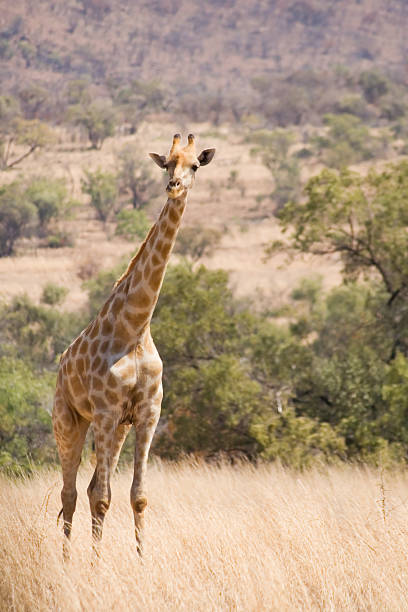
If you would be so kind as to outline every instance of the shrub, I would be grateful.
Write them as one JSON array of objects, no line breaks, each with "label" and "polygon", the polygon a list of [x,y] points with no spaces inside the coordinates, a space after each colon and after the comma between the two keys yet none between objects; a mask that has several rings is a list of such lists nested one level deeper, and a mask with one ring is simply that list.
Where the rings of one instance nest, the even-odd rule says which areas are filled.
[{"label": "shrub", "polygon": [[7,186],[0,187],[0,256],[8,256],[13,253],[16,241],[22,237],[30,235],[37,221],[37,209],[29,199],[25,190],[21,182],[16,181]]},{"label": "shrub", "polygon": [[97,149],[101,148],[105,139],[114,134],[116,119],[114,110],[109,103],[102,100],[88,105],[83,103],[69,107],[68,117],[74,124],[82,126],[86,129],[90,141],[93,148]]},{"label": "shrub", "polygon": [[68,288],[60,286],[53,283],[48,283],[44,286],[42,294],[41,302],[52,306],[60,304],[63,302],[68,293]]},{"label": "shrub", "polygon": [[38,217],[40,234],[44,235],[51,221],[55,221],[69,215],[75,203],[68,199],[68,196],[64,179],[50,179],[39,176],[32,179],[28,185],[26,191],[26,195],[30,201],[36,207]]},{"label": "shrub", "polygon": [[323,160],[328,166],[340,169],[349,165],[373,158],[384,150],[384,143],[378,138],[371,135],[369,129],[363,124],[359,118],[353,115],[346,114],[338,115],[328,114],[323,118],[328,129],[326,136],[315,138],[315,143],[317,147],[317,151],[321,154]]},{"label": "shrub", "polygon": [[51,408],[55,382],[54,376],[38,375],[23,360],[0,357],[0,470],[17,473],[31,469],[33,465],[55,462],[56,458],[55,447],[52,437],[51,419],[49,412]]},{"label": "shrub", "polygon": [[159,184],[156,179],[152,177],[151,170],[151,165],[140,157],[139,147],[134,145],[127,145],[118,155],[119,166],[118,177],[119,188],[122,193],[129,196],[134,209],[140,209],[145,207],[160,193],[161,189]]},{"label": "shrub", "polygon": [[198,226],[185,227],[180,230],[175,247],[175,252],[184,256],[189,256],[195,261],[200,259],[204,256],[211,256],[211,255],[219,244],[221,240],[222,236],[221,232],[212,228],[206,228],[200,225]]},{"label": "shrub", "polygon": [[115,232],[116,235],[123,236],[126,240],[133,241],[136,237],[142,239],[146,236],[150,226],[150,223],[144,211],[123,209],[116,215],[117,224]]},{"label": "shrub", "polygon": [[105,173],[99,168],[96,172],[85,171],[85,178],[81,180],[82,191],[90,196],[90,204],[95,208],[98,218],[105,223],[115,210],[117,194],[118,194],[116,176],[109,172]]}]

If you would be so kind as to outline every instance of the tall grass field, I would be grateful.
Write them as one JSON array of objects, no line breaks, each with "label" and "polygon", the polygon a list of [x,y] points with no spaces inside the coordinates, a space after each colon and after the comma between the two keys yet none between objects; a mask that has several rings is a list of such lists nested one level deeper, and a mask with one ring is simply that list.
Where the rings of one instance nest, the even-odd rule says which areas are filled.
[{"label": "tall grass field", "polygon": [[103,611],[118,612],[123,610],[182,611],[238,610],[242,611],[343,610],[408,610],[408,476],[402,472],[388,473],[354,467],[333,468],[302,473],[291,472],[277,466],[211,466],[186,462],[175,465],[153,463],[149,466],[144,558],[142,562],[136,554],[129,494],[132,472],[126,469],[116,475],[112,484],[112,502],[105,523],[101,555],[96,562],[91,553],[91,525],[86,489],[91,476],[91,466],[81,468],[78,480],[78,503],[73,522],[71,562],[62,562],[62,534],[56,523],[60,502],[61,476],[58,471],[41,472],[26,480],[0,480],[0,609],[18,611]]}]

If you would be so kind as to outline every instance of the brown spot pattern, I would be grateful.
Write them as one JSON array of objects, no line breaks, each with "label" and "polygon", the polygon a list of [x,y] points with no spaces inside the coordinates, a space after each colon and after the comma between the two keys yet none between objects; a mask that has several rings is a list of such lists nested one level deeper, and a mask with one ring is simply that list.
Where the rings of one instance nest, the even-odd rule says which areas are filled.
[{"label": "brown spot pattern", "polygon": [[110,340],[107,340],[103,342],[100,348],[100,352],[103,354],[105,354],[106,353],[108,349],[110,344]]},{"label": "brown spot pattern", "polygon": [[102,326],[102,334],[105,336],[110,336],[113,330],[113,327],[109,320],[107,319],[105,319]]},{"label": "brown spot pattern", "polygon": [[111,372],[108,377],[107,382],[108,386],[113,387],[111,388],[116,388],[118,384],[118,383],[116,378]]},{"label": "brown spot pattern", "polygon": [[148,398],[152,398],[157,392],[159,387],[159,383],[155,382],[157,383],[152,384],[149,389],[148,392]]},{"label": "brown spot pattern", "polygon": [[139,328],[146,323],[148,319],[149,313],[148,311],[144,311],[139,313],[134,314],[130,312],[125,312],[125,317],[126,319],[133,328],[137,329]]},{"label": "brown spot pattern", "polygon": [[174,224],[178,222],[179,220],[179,218],[178,211],[173,208],[170,208],[169,214],[169,218]]},{"label": "brown spot pattern", "polygon": [[82,342],[79,349],[79,353],[83,355],[88,351],[88,340],[85,338],[83,338]]},{"label": "brown spot pattern", "polygon": [[112,303],[111,312],[116,316],[118,315],[124,303],[124,299],[120,297],[117,297]]},{"label": "brown spot pattern", "polygon": [[144,271],[143,275],[145,279],[149,277],[150,276],[151,268],[149,264],[150,263],[146,263],[144,270]]},{"label": "brown spot pattern", "polygon": [[93,339],[99,334],[99,321],[95,321],[91,331],[89,335],[90,338]]},{"label": "brown spot pattern", "polygon": [[84,361],[82,358],[78,358],[76,362],[76,369],[77,373],[81,376],[83,376],[85,368],[84,365]]},{"label": "brown spot pattern", "polygon": [[108,370],[108,362],[105,360],[104,360],[99,370],[99,374],[100,376],[104,376]]},{"label": "brown spot pattern", "polygon": [[103,385],[102,381],[98,377],[94,375],[92,378],[93,389],[97,391],[102,391],[103,389]]},{"label": "brown spot pattern", "polygon": [[157,253],[155,253],[152,255],[151,262],[154,267],[155,267],[159,265],[163,261],[159,257]]},{"label": "brown spot pattern", "polygon": [[106,392],[106,396],[109,402],[113,404],[116,404],[118,401],[118,396],[113,392],[109,389],[107,389]]},{"label": "brown spot pattern", "polygon": [[149,284],[153,291],[157,291],[159,289],[161,281],[162,281],[163,273],[162,269],[158,269],[154,271],[153,272],[150,279]]},{"label": "brown spot pattern", "polygon": [[139,391],[134,394],[134,401],[136,404],[143,400],[144,396],[144,393],[141,391]]}]

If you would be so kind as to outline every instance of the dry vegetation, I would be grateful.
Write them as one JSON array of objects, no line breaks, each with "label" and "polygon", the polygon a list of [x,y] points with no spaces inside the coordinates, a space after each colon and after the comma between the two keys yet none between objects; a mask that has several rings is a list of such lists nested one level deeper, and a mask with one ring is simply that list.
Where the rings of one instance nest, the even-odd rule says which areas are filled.
[{"label": "dry vegetation", "polygon": [[0,599],[7,610],[178,610],[407,610],[408,601],[406,552],[408,548],[408,479],[403,473],[388,474],[350,467],[303,473],[294,473],[272,466],[215,467],[185,464],[176,465],[152,464],[149,471],[149,508],[147,513],[145,558],[143,564],[136,558],[133,540],[131,511],[128,499],[131,477],[130,470],[115,476],[112,489],[113,501],[106,520],[102,557],[96,566],[91,565],[90,542],[90,519],[85,490],[91,473],[87,466],[80,472],[78,509],[74,518],[72,561],[64,568],[61,557],[62,536],[56,525],[59,502],[60,476],[55,472],[41,472],[31,480],[1,481],[1,558]]},{"label": "dry vegetation", "polygon": [[[403,25],[407,18],[407,4],[401,0],[386,4],[380,0],[364,0],[328,3],[321,0],[300,0],[288,3],[283,0],[248,2],[241,0],[201,3],[184,0],[166,0],[132,3],[114,0],[70,0],[59,2],[17,0],[13,2],[3,2],[0,28],[11,40],[10,45],[2,50],[4,62],[0,62],[0,74],[7,87],[20,85],[23,80],[42,80],[58,94],[61,82],[73,76],[91,75],[98,84],[108,77],[126,80],[133,78],[160,79],[173,90],[197,93],[205,85],[215,98],[220,91],[240,97],[248,94],[250,78],[256,75],[280,75],[317,65],[323,70],[338,64],[366,66],[372,64],[394,70],[404,70],[407,46]],[[190,94],[184,103],[187,108],[199,102]]]}]

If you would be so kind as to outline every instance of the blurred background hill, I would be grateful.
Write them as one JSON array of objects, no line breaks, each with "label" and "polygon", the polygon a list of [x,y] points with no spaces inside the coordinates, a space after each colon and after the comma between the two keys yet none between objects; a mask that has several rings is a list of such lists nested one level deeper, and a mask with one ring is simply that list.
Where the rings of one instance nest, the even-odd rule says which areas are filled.
[{"label": "blurred background hill", "polygon": [[[3,1],[0,22],[0,77],[3,91],[15,95],[34,85],[53,95],[52,99],[30,111],[44,116],[58,114],[64,105],[63,93],[67,82],[73,79],[84,79],[93,85],[95,95],[110,98],[120,95],[126,103],[126,90],[133,81],[153,82],[160,86],[166,110],[186,113],[200,120],[216,120],[236,118],[256,107],[261,94],[268,92],[269,115],[273,115],[273,105],[284,97],[289,98],[296,87],[302,88],[304,98],[310,88],[324,96],[318,105],[328,105],[342,93],[338,86],[330,93],[330,88],[343,68],[355,73],[374,68],[386,74],[397,83],[406,84],[408,5],[402,0],[384,3],[380,0],[301,0],[288,2],[281,0],[248,3],[243,0],[210,1],[205,3],[182,0],[161,0],[130,2],[115,0],[69,0],[62,2],[47,0],[19,0],[8,2]],[[282,119],[287,123],[301,122],[300,116]],[[156,90],[156,102],[159,107],[161,101]],[[144,95],[139,91],[131,95]]]}]

